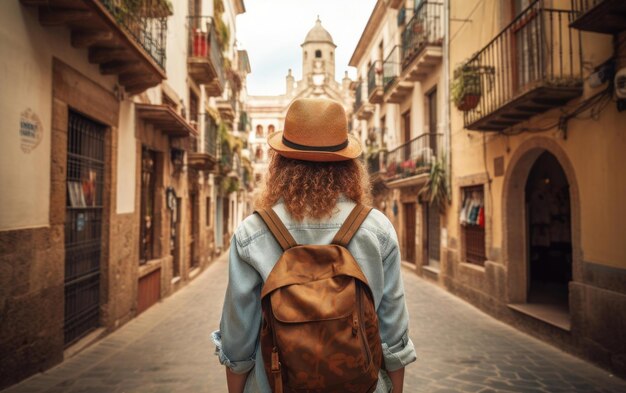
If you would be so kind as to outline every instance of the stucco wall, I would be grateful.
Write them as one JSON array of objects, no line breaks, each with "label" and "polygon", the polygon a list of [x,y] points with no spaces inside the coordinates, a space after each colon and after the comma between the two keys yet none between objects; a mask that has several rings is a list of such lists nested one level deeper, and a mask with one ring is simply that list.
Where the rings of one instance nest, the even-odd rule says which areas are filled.
[{"label": "stucco wall", "polygon": [[[573,119],[569,121],[567,135],[555,128],[541,132],[541,136],[551,138],[563,149],[574,170],[580,193],[581,235],[581,247],[584,261],[614,267],[626,268],[626,245],[623,241],[623,235],[626,231],[626,178],[619,170],[626,167],[626,135],[620,130],[626,118],[626,114],[617,112],[615,105],[611,101],[595,120],[588,118],[588,112],[583,115],[584,119]],[[488,173],[492,180],[491,188],[485,185],[486,198],[492,198],[490,217],[486,224],[491,231],[491,247],[500,248],[503,242],[502,210],[503,178],[494,176],[494,158],[504,156],[505,172],[518,146],[536,135],[529,132],[514,136],[508,136],[464,130],[462,113],[454,107],[451,112],[452,144],[451,153],[453,172],[453,191],[451,213],[447,217],[451,237],[459,238],[458,214],[461,197],[457,179],[473,175]],[[451,75],[456,66],[487,44],[503,27],[497,15],[505,14],[507,10],[501,9],[497,1],[483,1],[470,15],[477,1],[452,2],[451,17],[481,21],[481,23],[458,22],[451,24]],[[611,36],[582,32],[583,64],[597,66],[610,57],[612,47]],[[528,124],[530,128],[544,126],[557,120],[560,113],[559,108],[532,118]],[[582,100],[598,92],[590,88],[585,80],[583,98],[571,101],[564,109],[570,109]],[[587,77],[590,71],[584,70],[583,78]],[[483,144],[486,153],[483,157]]]},{"label": "stucco wall", "polygon": [[[3,93],[0,97],[0,116],[3,120],[2,141],[0,148],[0,230],[42,227],[49,225],[50,169],[50,146],[52,99],[52,59],[56,57],[75,68],[86,76],[108,89],[112,89],[116,81],[114,77],[103,77],[96,66],[87,62],[87,51],[71,48],[69,29],[62,27],[43,27],[39,24],[37,10],[31,7],[23,7],[19,1],[3,2],[0,18],[0,83]],[[20,117],[28,108],[39,118],[41,126],[40,141],[28,154],[21,149],[20,127]]]}]

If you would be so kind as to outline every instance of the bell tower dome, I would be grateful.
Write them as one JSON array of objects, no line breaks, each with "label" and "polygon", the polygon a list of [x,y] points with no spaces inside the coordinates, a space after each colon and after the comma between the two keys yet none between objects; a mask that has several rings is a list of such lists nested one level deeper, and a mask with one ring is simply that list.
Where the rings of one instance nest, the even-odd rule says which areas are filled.
[{"label": "bell tower dome", "polygon": [[307,34],[304,41],[301,45],[302,49],[303,73],[303,80],[311,80],[316,84],[322,84],[334,81],[335,75],[335,50],[336,46],[329,32],[322,27],[321,21],[318,16],[314,26]]}]

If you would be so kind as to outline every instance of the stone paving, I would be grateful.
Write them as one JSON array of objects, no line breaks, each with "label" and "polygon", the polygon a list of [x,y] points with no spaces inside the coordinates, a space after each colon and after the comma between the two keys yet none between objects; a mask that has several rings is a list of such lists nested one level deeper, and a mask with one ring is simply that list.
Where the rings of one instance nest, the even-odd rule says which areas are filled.
[{"label": "stone paving", "polygon": [[[418,351],[418,361],[407,367],[404,392],[452,393],[459,392],[626,392],[626,382],[605,371],[547,345],[487,316],[470,305],[406,270],[404,276],[408,304],[411,317],[411,337]],[[224,254],[184,289],[156,305],[114,333],[58,366],[34,376],[2,393],[19,393],[62,392],[66,393],[181,392],[226,392],[224,371],[213,354],[213,346],[210,342],[209,332],[218,326],[227,272],[227,260]]]}]

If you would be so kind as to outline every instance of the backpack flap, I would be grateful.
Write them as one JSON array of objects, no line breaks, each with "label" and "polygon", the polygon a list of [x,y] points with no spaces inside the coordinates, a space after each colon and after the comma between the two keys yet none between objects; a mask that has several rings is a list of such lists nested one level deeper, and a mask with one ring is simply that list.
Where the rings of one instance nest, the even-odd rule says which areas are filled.
[{"label": "backpack flap", "polygon": [[278,321],[284,323],[296,323],[337,319],[349,317],[354,311],[354,301],[356,294],[355,282],[353,278],[346,276],[338,276],[317,281],[313,281],[302,285],[292,285],[280,288],[270,295],[273,315]]}]

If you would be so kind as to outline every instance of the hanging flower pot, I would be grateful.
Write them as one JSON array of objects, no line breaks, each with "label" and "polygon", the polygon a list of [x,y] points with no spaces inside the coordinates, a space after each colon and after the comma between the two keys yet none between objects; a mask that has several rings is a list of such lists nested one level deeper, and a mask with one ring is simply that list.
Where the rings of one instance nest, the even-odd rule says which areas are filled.
[{"label": "hanging flower pot", "polygon": [[475,67],[463,65],[455,70],[451,88],[452,99],[458,110],[465,111],[469,111],[476,108],[482,95],[481,80],[479,69]]},{"label": "hanging flower pot", "polygon": [[469,111],[477,107],[478,104],[481,97],[481,95],[473,94],[467,93],[469,94],[464,95],[457,103],[457,108],[462,111]]}]

